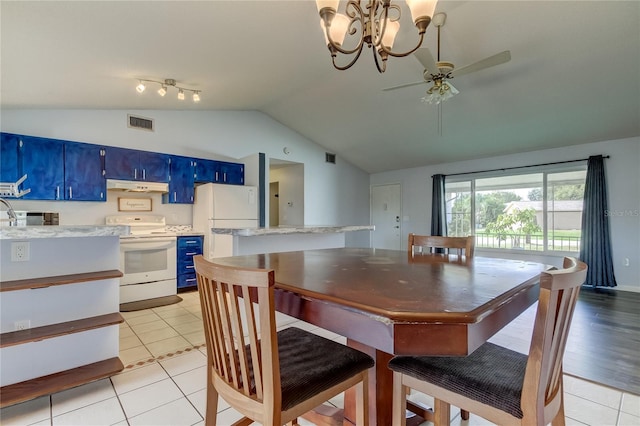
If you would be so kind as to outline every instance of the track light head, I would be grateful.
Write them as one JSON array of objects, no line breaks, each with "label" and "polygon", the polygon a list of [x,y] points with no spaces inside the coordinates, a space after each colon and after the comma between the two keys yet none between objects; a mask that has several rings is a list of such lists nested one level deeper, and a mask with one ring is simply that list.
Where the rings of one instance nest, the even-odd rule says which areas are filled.
[{"label": "track light head", "polygon": [[137,92],[139,93],[143,93],[145,91],[146,87],[142,81],[140,81],[138,85],[136,87]]}]

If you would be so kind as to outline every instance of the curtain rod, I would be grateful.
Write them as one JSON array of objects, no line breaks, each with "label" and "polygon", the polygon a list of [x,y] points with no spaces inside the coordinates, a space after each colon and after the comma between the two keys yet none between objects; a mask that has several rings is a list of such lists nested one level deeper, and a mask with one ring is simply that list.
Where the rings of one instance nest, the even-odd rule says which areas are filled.
[{"label": "curtain rod", "polygon": [[[527,168],[544,166],[561,164],[577,162],[588,161],[588,158],[584,159],[580,159],[563,161],[546,163],[532,165],[512,167],[484,170],[471,172],[467,172],[446,174],[442,176],[454,176],[481,173],[499,171],[503,171],[510,170]],[[607,159],[611,157],[608,155],[603,157],[603,159]]]}]

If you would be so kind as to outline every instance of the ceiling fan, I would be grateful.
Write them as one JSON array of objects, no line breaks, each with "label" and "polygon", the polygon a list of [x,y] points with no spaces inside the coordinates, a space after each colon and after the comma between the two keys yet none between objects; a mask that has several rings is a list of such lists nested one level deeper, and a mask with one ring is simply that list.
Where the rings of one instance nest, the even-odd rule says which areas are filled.
[{"label": "ceiling fan", "polygon": [[438,13],[433,16],[432,23],[436,26],[438,31],[437,42],[437,62],[428,48],[419,48],[414,53],[419,62],[424,66],[423,81],[404,84],[383,89],[383,91],[389,91],[413,86],[433,82],[433,86],[427,90],[427,96],[422,100],[426,102],[438,104],[460,92],[450,83],[450,79],[508,62],[511,58],[510,51],[504,51],[471,64],[456,69],[453,63],[440,60],[440,30],[446,19],[446,13]]}]

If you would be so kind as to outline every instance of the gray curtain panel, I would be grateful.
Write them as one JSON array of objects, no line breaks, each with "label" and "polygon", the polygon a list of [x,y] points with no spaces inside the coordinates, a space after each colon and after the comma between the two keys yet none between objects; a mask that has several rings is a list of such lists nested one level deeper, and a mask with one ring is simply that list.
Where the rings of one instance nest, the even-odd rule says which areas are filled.
[{"label": "gray curtain panel", "polygon": [[445,191],[445,175],[438,174],[432,176],[433,181],[432,202],[432,212],[431,231],[431,235],[438,236],[446,236],[447,234],[446,214]]},{"label": "gray curtain panel", "polygon": [[588,265],[588,270],[585,285],[596,287],[613,287],[617,286],[613,270],[609,225],[607,193],[607,188],[604,165],[604,158],[599,155],[589,157],[587,171],[583,204],[582,223],[582,238],[580,252],[580,259]]}]

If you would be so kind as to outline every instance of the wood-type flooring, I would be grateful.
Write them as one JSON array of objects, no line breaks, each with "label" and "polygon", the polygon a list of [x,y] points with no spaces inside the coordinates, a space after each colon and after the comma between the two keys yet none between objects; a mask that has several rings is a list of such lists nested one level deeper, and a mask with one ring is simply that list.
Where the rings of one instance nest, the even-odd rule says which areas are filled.
[{"label": "wood-type flooring", "polygon": [[[572,323],[564,359],[564,372],[568,374],[640,396],[640,293],[597,289],[586,287],[581,290]],[[528,352],[531,333],[537,305],[534,305],[491,339],[491,341],[524,353]]]}]

